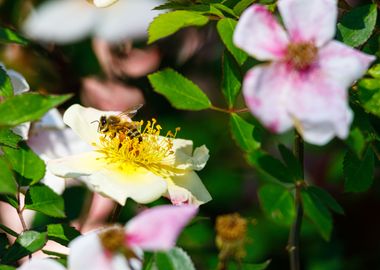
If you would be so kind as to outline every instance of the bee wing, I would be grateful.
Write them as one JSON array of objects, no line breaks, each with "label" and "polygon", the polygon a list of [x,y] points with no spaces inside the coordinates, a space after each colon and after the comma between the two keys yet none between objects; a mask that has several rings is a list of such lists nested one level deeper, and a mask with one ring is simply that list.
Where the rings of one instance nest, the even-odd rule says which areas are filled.
[{"label": "bee wing", "polygon": [[145,104],[139,104],[135,106],[134,106],[119,114],[118,116],[121,117],[125,116],[129,118],[132,118],[137,114],[138,110]]}]

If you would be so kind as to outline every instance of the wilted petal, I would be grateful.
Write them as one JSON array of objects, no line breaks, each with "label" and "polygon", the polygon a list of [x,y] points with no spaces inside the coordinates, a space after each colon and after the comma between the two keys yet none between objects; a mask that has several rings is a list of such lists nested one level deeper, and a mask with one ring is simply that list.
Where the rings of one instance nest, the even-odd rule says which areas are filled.
[{"label": "wilted petal", "polygon": [[259,60],[270,60],[279,59],[285,56],[288,43],[288,38],[284,30],[277,22],[274,16],[262,5],[253,5],[242,14],[235,30],[233,39],[236,46],[244,50]]},{"label": "wilted petal", "polygon": [[65,268],[59,263],[53,260],[49,259],[33,259],[31,260],[26,262],[20,267],[16,269],[20,270],[65,270]]},{"label": "wilted petal", "polygon": [[334,41],[330,41],[327,45],[320,49],[319,56],[319,63],[320,67],[323,72],[324,76],[334,84],[345,89],[352,85],[354,81],[358,79],[364,75],[369,66],[377,57],[363,53],[344,44],[340,42]]},{"label": "wilted petal", "polygon": [[[176,175],[171,177],[167,180],[168,182],[168,191],[170,198],[174,203],[181,204],[180,199],[184,196],[188,196],[188,201],[184,201],[183,203],[192,203],[197,205],[206,203],[212,199],[211,195],[209,193],[199,177],[194,171],[186,171],[182,174]],[[183,189],[178,189],[178,187],[186,190],[192,195],[186,195]]]},{"label": "wilted petal", "polygon": [[147,210],[138,215],[126,224],[126,229],[128,244],[132,246],[137,246],[145,250],[166,250],[172,248],[175,244],[177,238],[182,229],[197,212],[197,207],[193,206],[158,206]]},{"label": "wilted petal", "polygon": [[70,250],[70,254],[68,258],[68,268],[71,270],[82,270],[86,269],[97,270],[113,270],[112,265],[112,257],[108,258],[107,257],[104,251],[99,238],[95,232],[94,232],[78,237],[72,241],[69,245]]},{"label": "wilted petal", "polygon": [[154,11],[153,8],[160,5],[162,2],[155,0],[127,0],[116,2],[113,6],[101,11],[104,11],[95,30],[95,36],[107,40],[108,42],[115,43],[123,41],[127,39],[139,39],[147,37],[147,29],[152,19],[160,13],[159,11]]},{"label": "wilted petal", "polygon": [[76,104],[68,108],[65,113],[63,119],[66,124],[71,127],[76,134],[90,145],[94,143],[98,143],[101,135],[98,131],[99,120],[101,116],[116,115],[120,114],[120,112],[106,111],[108,112],[98,110],[93,108],[87,108]]},{"label": "wilted petal", "polygon": [[279,64],[270,64],[255,67],[246,74],[243,85],[243,92],[246,103],[252,113],[271,131],[280,133],[285,131],[292,127],[293,122],[287,111],[287,107],[289,86],[288,79],[289,81],[290,72],[285,65]]},{"label": "wilted petal", "polygon": [[287,29],[291,40],[296,42],[303,41],[314,41],[317,46],[321,46],[334,37],[338,11],[337,8],[337,0],[281,0],[277,2],[282,18]]},{"label": "wilted petal", "polygon": [[89,35],[99,19],[98,9],[97,9],[85,1],[77,0],[56,0],[45,2],[29,15],[24,24],[23,29],[27,35],[33,38],[48,42],[67,43],[82,39]]}]

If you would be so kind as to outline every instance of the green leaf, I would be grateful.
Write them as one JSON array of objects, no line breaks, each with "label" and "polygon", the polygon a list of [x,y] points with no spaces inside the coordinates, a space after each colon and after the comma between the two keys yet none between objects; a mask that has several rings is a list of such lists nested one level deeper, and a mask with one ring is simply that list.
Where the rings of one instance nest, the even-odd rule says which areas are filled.
[{"label": "green leaf", "polygon": [[46,233],[41,233],[34,231],[27,231],[20,234],[13,245],[9,248],[3,257],[1,261],[3,263],[7,263],[14,262],[43,248],[47,241],[47,237]]},{"label": "green leaf", "polygon": [[238,115],[234,113],[232,115],[231,113],[230,123],[233,136],[238,145],[245,151],[250,152],[260,148],[261,143],[257,141],[253,136],[253,134],[255,127],[251,124],[246,121]]},{"label": "green leaf", "polygon": [[307,187],[307,189],[310,193],[317,197],[326,207],[339,214],[344,214],[344,210],[343,209],[335,199],[326,191],[318,187],[314,186],[311,186]]},{"label": "green leaf", "polygon": [[242,12],[246,9],[257,0],[243,0],[241,1],[240,1],[235,5],[233,9],[236,15],[241,15]]},{"label": "green leaf", "polygon": [[52,240],[65,246],[67,246],[69,243],[71,241],[77,237],[80,236],[80,232],[75,229],[75,228],[70,226],[66,224],[51,224],[47,226],[48,239]]},{"label": "green leaf", "polygon": [[12,30],[6,28],[0,27],[0,42],[13,43],[15,43],[23,45],[27,45],[28,43],[27,39],[26,39],[19,34]]},{"label": "green leaf", "polygon": [[308,216],[314,224],[320,233],[323,238],[327,241],[329,241],[332,230],[333,224],[331,215],[329,211],[326,207],[324,203],[317,197],[307,189],[303,189],[301,192],[302,201],[306,216]]},{"label": "green leaf", "polygon": [[165,70],[157,72],[148,76],[148,78],[153,87],[156,92],[161,94],[165,96],[173,106],[178,109],[191,110],[201,110],[206,109],[211,107],[211,103],[207,96],[202,92],[202,90],[191,81],[175,71],[171,69],[165,69]]},{"label": "green leaf", "polygon": [[[4,68],[0,66],[0,97],[10,97],[14,95],[13,87],[10,79],[7,73]],[[0,29],[1,31],[1,27]]]},{"label": "green leaf", "polygon": [[25,196],[25,208],[37,211],[53,217],[61,218],[65,218],[64,205],[64,201],[62,197],[57,194],[51,189],[47,185],[37,184],[29,188]]},{"label": "green leaf", "polygon": [[17,192],[17,186],[16,181],[8,163],[6,161],[3,156],[0,156],[0,194],[11,194],[15,195]]},{"label": "green leaf", "polygon": [[283,145],[279,145],[279,150],[282,157],[290,172],[294,178],[293,177],[294,182],[301,180],[303,180],[303,170],[301,164],[291,151]]},{"label": "green leaf", "polygon": [[273,177],[279,181],[284,182],[293,183],[293,177],[291,173],[288,169],[282,162],[266,153],[262,151],[254,151],[248,154],[248,159],[249,163],[259,170]]},{"label": "green leaf", "polygon": [[223,70],[222,87],[222,91],[227,102],[229,108],[233,108],[234,104],[235,104],[236,98],[240,92],[241,88],[241,82],[242,78],[240,68],[236,62],[229,53],[225,51],[223,58]]},{"label": "green leaf", "polygon": [[14,231],[8,227],[0,223],[0,230],[4,231],[6,233],[15,237],[18,237],[18,233]]},{"label": "green leaf", "polygon": [[59,96],[49,95],[43,95],[32,93],[25,93],[25,94],[13,96],[0,103],[0,127],[16,126],[21,123],[31,121],[37,120],[43,116],[46,112],[62,103],[71,97],[71,95],[63,95]]},{"label": "green leaf", "polygon": [[379,117],[380,117],[380,79],[363,79],[359,81],[358,86],[359,92],[358,90],[359,99],[361,104],[364,108],[367,111]]},{"label": "green leaf", "polygon": [[380,64],[377,64],[373,66],[368,70],[368,74],[377,79],[380,79]]},{"label": "green leaf", "polygon": [[2,201],[9,204],[16,209],[20,206],[19,205],[17,199],[15,195],[0,195],[0,201]]},{"label": "green leaf", "polygon": [[5,233],[1,233],[0,231],[0,258],[2,257],[9,244],[7,235]]},{"label": "green leaf", "polygon": [[245,52],[235,46],[233,42],[233,35],[237,22],[236,20],[228,18],[224,18],[224,19],[219,20],[217,24],[217,29],[220,37],[224,44],[228,50],[234,57],[239,64],[241,65],[247,60],[248,56]]},{"label": "green leaf", "polygon": [[269,265],[271,261],[272,260],[267,260],[266,262],[258,264],[253,264],[243,263],[241,268],[238,268],[236,262],[232,263],[229,263],[228,268],[230,270],[262,270],[266,269]]},{"label": "green leaf", "polygon": [[286,189],[278,185],[271,185],[266,185],[260,188],[258,194],[260,202],[265,213],[274,221],[280,224],[288,225],[292,224],[294,219],[295,215],[294,199],[291,193]]},{"label": "green leaf", "polygon": [[349,135],[346,141],[347,144],[350,148],[358,157],[362,157],[363,154],[366,148],[367,144],[365,137],[363,133],[359,128],[352,125]]},{"label": "green leaf", "polygon": [[35,184],[43,178],[45,174],[45,163],[29,148],[25,142],[20,143],[18,150],[10,147],[5,146],[1,147],[4,152],[6,158],[15,172],[15,176],[18,183],[22,186],[26,186]]},{"label": "green leaf", "polygon": [[195,270],[195,269],[190,257],[188,255],[183,249],[176,247],[166,252],[158,252],[156,255],[156,262],[158,270]]},{"label": "green leaf", "polygon": [[150,25],[148,29],[148,34],[149,36],[148,41],[148,45],[160,39],[171,35],[183,28],[191,26],[202,26],[208,23],[209,18],[197,12],[187,11],[182,10],[180,11],[175,11],[159,15],[153,21]]},{"label": "green leaf", "polygon": [[0,270],[16,270],[16,268],[6,265],[0,265]]},{"label": "green leaf", "polygon": [[361,160],[355,154],[350,151],[346,153],[343,164],[343,169],[345,177],[345,192],[361,192],[365,191],[372,185],[374,173],[374,167],[375,163],[373,150],[369,146]]},{"label": "green leaf", "polygon": [[377,14],[377,8],[376,4],[371,4],[369,5],[364,5],[353,9],[342,17],[341,21],[338,23],[337,28],[338,29],[337,34],[338,39],[344,42],[344,43],[353,47],[357,47],[365,43],[369,39],[373,32],[376,24]]},{"label": "green leaf", "polygon": [[1,129],[0,130],[0,146],[4,145],[7,146],[11,147],[16,148],[18,147],[18,143],[22,140],[22,137],[14,133],[9,129],[3,128]]}]

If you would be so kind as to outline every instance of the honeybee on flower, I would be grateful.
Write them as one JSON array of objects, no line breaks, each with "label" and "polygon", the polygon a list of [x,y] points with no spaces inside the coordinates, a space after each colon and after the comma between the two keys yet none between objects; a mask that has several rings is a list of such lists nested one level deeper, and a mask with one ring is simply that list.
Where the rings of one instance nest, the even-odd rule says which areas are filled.
[{"label": "honeybee on flower", "polygon": [[162,196],[168,197],[173,204],[202,204],[211,200],[211,196],[195,172],[202,169],[206,164],[209,157],[209,152],[206,146],[197,147],[193,152],[193,141],[176,138],[176,133],[168,132],[165,137],[161,135],[162,128],[155,119],[146,122],[142,121],[138,122],[139,136],[128,136],[122,132],[116,132],[111,136],[98,131],[99,126],[92,123],[96,119],[109,119],[120,114],[120,112],[109,112],[101,111],[91,108],[86,108],[79,105],[72,105],[64,115],[64,122],[72,128],[74,132],[93,147],[93,151],[50,161],[47,168],[56,176],[76,178],[87,184],[89,188],[124,205],[127,198],[131,198],[139,203],[150,203]]}]

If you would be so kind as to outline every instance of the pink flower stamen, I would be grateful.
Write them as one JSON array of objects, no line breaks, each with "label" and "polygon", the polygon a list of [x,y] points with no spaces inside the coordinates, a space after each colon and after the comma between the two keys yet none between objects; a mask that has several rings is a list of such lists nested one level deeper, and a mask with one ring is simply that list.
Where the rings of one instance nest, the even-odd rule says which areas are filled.
[{"label": "pink flower stamen", "polygon": [[289,44],[287,49],[287,53],[285,57],[285,61],[289,62],[294,68],[298,70],[302,70],[307,68],[315,62],[318,54],[318,48],[311,42],[301,42],[297,43],[291,43]]}]

